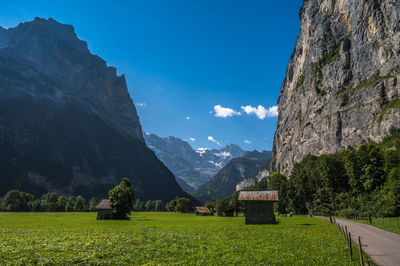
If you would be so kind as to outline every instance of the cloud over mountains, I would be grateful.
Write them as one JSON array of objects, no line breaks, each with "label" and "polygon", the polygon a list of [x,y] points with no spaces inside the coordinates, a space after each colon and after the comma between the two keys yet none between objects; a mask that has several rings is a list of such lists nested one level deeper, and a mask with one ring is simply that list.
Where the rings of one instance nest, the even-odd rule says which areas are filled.
[{"label": "cloud over mountains", "polygon": [[[258,105],[258,107],[254,107],[250,105],[246,105],[248,106],[241,106],[241,108],[245,114],[250,115],[251,115],[255,114],[258,118],[262,120],[266,118],[267,117],[277,117],[278,115],[278,107],[276,106],[272,106],[268,108],[266,108],[262,105]],[[214,108],[214,112],[210,112],[210,113],[214,113],[214,116],[217,117],[225,118],[234,116],[238,116],[242,115],[242,113],[231,108],[225,107],[220,106],[222,105],[215,105]]]}]

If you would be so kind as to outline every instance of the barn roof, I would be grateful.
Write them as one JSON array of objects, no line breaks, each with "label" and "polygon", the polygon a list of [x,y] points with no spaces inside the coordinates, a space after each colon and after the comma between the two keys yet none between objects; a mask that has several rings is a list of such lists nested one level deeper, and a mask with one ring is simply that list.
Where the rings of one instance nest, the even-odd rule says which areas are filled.
[{"label": "barn roof", "polygon": [[110,206],[109,201],[110,200],[104,199],[95,207],[95,209],[100,210],[111,210],[114,209]]},{"label": "barn roof", "polygon": [[240,191],[238,199],[244,201],[272,201],[274,202],[279,201],[278,195],[278,191]]},{"label": "barn roof", "polygon": [[197,206],[196,209],[197,212],[202,213],[210,213],[210,210],[206,207],[201,206]]}]

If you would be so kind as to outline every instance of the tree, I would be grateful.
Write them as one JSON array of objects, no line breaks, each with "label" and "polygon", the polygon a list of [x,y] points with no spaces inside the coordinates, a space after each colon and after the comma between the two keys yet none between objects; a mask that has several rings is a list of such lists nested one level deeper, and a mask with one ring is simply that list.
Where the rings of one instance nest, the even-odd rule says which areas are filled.
[{"label": "tree", "polygon": [[42,201],[40,199],[36,199],[36,200],[30,202],[29,205],[31,211],[36,212],[43,211],[43,209],[41,205]]},{"label": "tree", "polygon": [[180,197],[176,197],[176,198],[167,203],[166,207],[168,211],[172,212],[176,211],[175,208],[177,204],[177,202],[179,198]]},{"label": "tree", "polygon": [[147,211],[153,211],[152,208],[152,201],[150,200],[148,200],[145,205],[146,212]]},{"label": "tree", "polygon": [[24,202],[24,210],[28,210],[30,209],[29,207],[30,203],[34,201],[34,199],[35,199],[33,195],[29,193],[21,191],[20,193],[22,198],[23,198]]},{"label": "tree", "polygon": [[44,194],[42,197],[42,207],[45,211],[52,212],[56,211],[58,206],[57,202],[58,200],[57,194],[53,192],[51,192]]},{"label": "tree", "polygon": [[70,198],[69,196],[65,207],[65,211],[70,212],[72,212],[74,210],[75,200],[76,199],[75,196],[70,196]]},{"label": "tree", "polygon": [[141,202],[140,204],[139,211],[144,211],[145,209],[145,202]]},{"label": "tree", "polygon": [[21,194],[20,191],[16,190],[11,190],[6,193],[7,194],[3,197],[1,205],[1,209],[7,211],[21,211],[25,209],[27,209],[24,199]]},{"label": "tree", "polygon": [[232,194],[230,198],[229,205],[235,213],[237,217],[238,215],[239,210],[242,206],[242,203],[238,200],[239,192],[236,192]]},{"label": "tree", "polygon": [[287,180],[286,176],[278,172],[273,172],[268,178],[267,188],[270,190],[277,190],[278,194],[279,200],[276,206],[278,213],[284,214],[288,213],[288,208],[287,187]]},{"label": "tree", "polygon": [[186,198],[178,198],[176,203],[175,210],[175,211],[183,213],[186,212],[190,212],[192,208],[192,204],[190,200]]},{"label": "tree", "polygon": [[89,211],[95,211],[95,207],[99,204],[100,200],[96,197],[92,197],[89,202]]},{"label": "tree", "polygon": [[141,211],[141,200],[140,199],[136,199],[133,209],[136,211]]},{"label": "tree", "polygon": [[286,181],[286,177],[278,172],[272,172],[268,178],[268,181],[267,186],[268,190],[277,190],[279,191],[281,187],[282,183]]},{"label": "tree", "polygon": [[384,162],[382,153],[379,147],[374,143],[370,143],[368,144],[364,144],[360,146],[357,150],[357,156],[362,165],[361,169],[361,173],[362,173],[360,178],[365,191],[372,192],[373,190],[384,182]]},{"label": "tree", "polygon": [[85,198],[84,198],[80,195],[79,194],[76,198],[75,202],[74,207],[73,206],[74,211],[78,212],[82,212],[86,210],[87,208],[87,203]]},{"label": "tree", "polygon": [[163,201],[161,200],[156,200],[155,202],[155,206],[154,210],[157,212],[165,211],[165,206]]},{"label": "tree", "polygon": [[300,163],[295,163],[289,180],[288,189],[289,208],[294,212],[298,214],[307,214],[312,207],[313,201],[313,196],[316,192],[318,188],[318,182],[319,176],[318,169],[316,166],[317,156],[307,155],[303,159]]},{"label": "tree", "polygon": [[57,201],[57,211],[65,211],[65,209],[67,202],[67,197],[63,195],[64,196],[60,196]]},{"label": "tree", "polygon": [[215,211],[216,202],[214,201],[209,201],[211,202],[206,202],[205,207],[207,207],[210,211],[214,213]]},{"label": "tree", "polygon": [[226,197],[216,201],[216,207],[218,215],[219,216],[233,216],[234,209],[233,208],[230,204],[230,197]]},{"label": "tree", "polygon": [[120,184],[115,187],[109,191],[109,198],[110,204],[114,209],[114,217],[117,219],[127,219],[130,212],[133,208],[133,204],[134,196],[133,186],[131,182],[128,178],[123,178]]}]

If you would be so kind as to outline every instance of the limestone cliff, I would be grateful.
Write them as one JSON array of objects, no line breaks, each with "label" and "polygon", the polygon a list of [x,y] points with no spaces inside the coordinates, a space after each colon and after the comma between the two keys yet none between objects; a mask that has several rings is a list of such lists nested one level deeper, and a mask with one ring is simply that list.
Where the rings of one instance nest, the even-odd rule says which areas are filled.
[{"label": "limestone cliff", "polygon": [[278,102],[279,116],[274,140],[272,168],[284,172],[290,172],[294,163],[299,161],[307,154],[317,155],[335,152],[346,147],[359,145],[364,141],[380,141],[393,128],[400,127],[400,85],[397,81],[400,77],[400,0],[305,0],[300,11],[301,29],[296,45],[288,66],[286,76],[282,85]]}]

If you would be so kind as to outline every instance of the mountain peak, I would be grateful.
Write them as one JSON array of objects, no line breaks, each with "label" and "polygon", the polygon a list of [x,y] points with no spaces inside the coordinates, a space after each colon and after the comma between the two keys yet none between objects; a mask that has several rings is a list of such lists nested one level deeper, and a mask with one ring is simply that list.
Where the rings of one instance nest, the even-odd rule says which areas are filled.
[{"label": "mountain peak", "polygon": [[[108,67],[103,59],[90,53],[86,43],[78,38],[72,26],[60,23],[53,19],[36,18],[32,21],[23,23],[0,33],[0,56],[13,59],[13,63],[8,63],[7,67],[17,68],[20,73],[31,73],[32,69],[40,75],[52,80],[52,85],[44,92],[41,87],[34,91],[28,87],[21,89],[21,93],[29,94],[35,97],[47,97],[58,103],[67,103],[72,101],[80,104],[83,109],[96,114],[118,129],[144,142],[140,123],[135,108],[128,92],[124,76],[117,76],[115,67]],[[16,59],[20,65],[14,64]],[[28,64],[30,70],[25,70]]]}]

